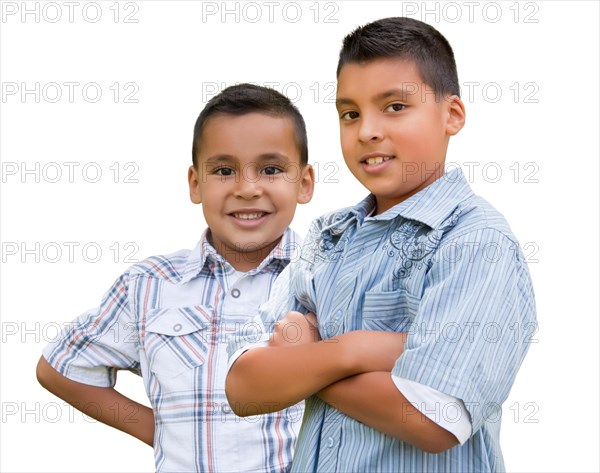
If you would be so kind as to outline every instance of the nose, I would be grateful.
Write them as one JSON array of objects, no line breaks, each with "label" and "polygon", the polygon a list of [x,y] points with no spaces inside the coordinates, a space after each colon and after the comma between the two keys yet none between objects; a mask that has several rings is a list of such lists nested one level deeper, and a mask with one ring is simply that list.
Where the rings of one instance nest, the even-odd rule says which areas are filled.
[{"label": "nose", "polygon": [[360,141],[365,143],[373,141],[380,141],[383,137],[383,131],[382,124],[378,118],[374,113],[363,113],[360,118],[358,138]]},{"label": "nose", "polygon": [[263,191],[261,181],[261,177],[254,166],[248,166],[241,170],[239,182],[238,180],[234,193],[235,196],[246,200],[250,200],[261,196]]}]

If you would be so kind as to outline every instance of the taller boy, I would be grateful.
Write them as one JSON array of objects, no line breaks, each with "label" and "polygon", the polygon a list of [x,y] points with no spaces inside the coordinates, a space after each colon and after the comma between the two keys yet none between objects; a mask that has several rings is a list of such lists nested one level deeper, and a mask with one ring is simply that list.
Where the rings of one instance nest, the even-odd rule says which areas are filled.
[{"label": "taller boy", "polygon": [[[236,358],[226,380],[227,396],[233,407],[253,401],[264,405],[264,412],[308,398],[292,471],[390,471],[502,471],[504,467],[499,441],[501,403],[507,398],[535,327],[535,304],[530,278],[520,247],[504,218],[485,200],[474,195],[459,169],[443,174],[449,138],[459,132],[465,121],[452,49],[444,37],[429,25],[407,18],[387,18],[361,27],[345,38],[338,65],[337,109],[339,114],[342,151],[349,170],[372,193],[356,206],[316,219],[305,242],[300,261],[283,273],[260,317],[266,325],[279,320],[269,346],[248,350],[232,345]],[[311,313],[305,318],[289,310],[311,311],[316,314],[321,342],[309,337]],[[288,330],[288,323],[301,330]]]}]

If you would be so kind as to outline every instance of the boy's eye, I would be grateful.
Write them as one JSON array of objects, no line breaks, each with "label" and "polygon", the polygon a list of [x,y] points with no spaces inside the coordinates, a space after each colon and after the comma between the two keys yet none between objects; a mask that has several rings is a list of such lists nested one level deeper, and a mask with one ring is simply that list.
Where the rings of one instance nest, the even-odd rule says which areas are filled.
[{"label": "boy's eye", "polygon": [[347,111],[349,112],[344,112],[340,114],[340,119],[343,120],[353,120],[359,117],[359,113],[355,111]]},{"label": "boy's eye", "polygon": [[266,175],[275,175],[281,173],[282,171],[281,169],[275,166],[267,166],[261,171]]},{"label": "boy's eye", "polygon": [[385,108],[384,111],[392,112],[396,112],[404,110],[406,107],[404,104],[400,103],[392,103]]},{"label": "boy's eye", "polygon": [[233,169],[225,167],[224,167],[213,170],[214,174],[221,176],[229,176],[233,175],[234,171]]}]

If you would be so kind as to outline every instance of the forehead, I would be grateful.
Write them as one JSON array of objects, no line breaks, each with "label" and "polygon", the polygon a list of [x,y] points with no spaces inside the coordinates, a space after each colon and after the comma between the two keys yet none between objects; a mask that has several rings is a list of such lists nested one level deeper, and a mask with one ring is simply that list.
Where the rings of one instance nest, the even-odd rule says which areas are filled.
[{"label": "forehead", "polygon": [[294,122],[289,116],[277,116],[265,113],[252,112],[244,115],[235,115],[219,114],[211,117],[207,120],[201,136],[199,154],[200,158],[216,155],[228,155],[246,160],[255,158],[262,155],[273,153],[280,153],[292,159],[299,158],[299,153]]},{"label": "forehead", "polygon": [[415,95],[423,89],[430,88],[424,81],[415,61],[395,58],[385,58],[362,62],[356,62],[345,64],[341,69],[338,78],[337,101],[355,100],[359,98],[373,98],[390,91],[399,91],[408,96]]}]

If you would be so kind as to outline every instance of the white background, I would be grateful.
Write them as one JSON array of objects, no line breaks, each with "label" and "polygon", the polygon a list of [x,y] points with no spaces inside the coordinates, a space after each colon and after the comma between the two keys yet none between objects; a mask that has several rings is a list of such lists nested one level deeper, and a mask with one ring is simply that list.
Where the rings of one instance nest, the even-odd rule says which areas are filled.
[{"label": "white background", "polygon": [[[246,3],[137,1],[78,3],[3,2],[1,27],[1,212],[2,268],[1,423],[0,470],[15,472],[154,472],[152,450],[126,435],[85,418],[39,387],[33,374],[43,346],[56,336],[56,328],[96,304],[110,284],[133,260],[194,246],[205,226],[200,208],[190,204],[186,180],[194,120],[215,89],[239,82],[269,83],[295,100],[308,124],[311,163],[320,170],[314,201],[299,209],[292,227],[304,234],[310,220],[323,212],[357,202],[366,192],[346,171],[339,148],[336,113],[331,102],[337,57],[342,37],[357,26],[382,17],[408,15],[435,25],[454,47],[468,117],[466,127],[452,141],[447,161],[464,165],[474,190],[493,203],[508,219],[528,258],[536,292],[540,328],[504,408],[502,443],[508,471],[598,471],[598,128],[598,2],[354,2]],[[139,400],[146,399],[139,378],[124,373],[117,387]],[[68,82],[78,83],[69,98]],[[24,8],[40,12],[21,16]],[[93,104],[98,88],[103,95]],[[97,168],[103,173],[94,184]]]}]

